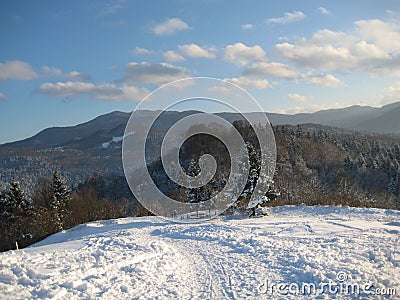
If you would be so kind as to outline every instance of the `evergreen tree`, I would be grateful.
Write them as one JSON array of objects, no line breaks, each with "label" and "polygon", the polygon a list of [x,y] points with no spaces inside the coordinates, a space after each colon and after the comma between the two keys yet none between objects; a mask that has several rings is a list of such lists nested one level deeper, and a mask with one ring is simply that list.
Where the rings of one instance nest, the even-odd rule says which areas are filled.
[{"label": "evergreen tree", "polygon": [[267,203],[276,199],[280,194],[274,187],[274,183],[271,179],[268,183],[268,189],[264,196],[258,199],[256,199],[252,201],[248,204],[247,208],[251,210],[251,212],[250,216],[255,216],[258,208],[263,206]]},{"label": "evergreen tree", "polygon": [[6,207],[6,199],[5,194],[4,192],[0,192],[0,217],[4,215]]},{"label": "evergreen tree", "polygon": [[[199,202],[201,193],[200,188],[189,188],[187,192],[187,202],[191,203],[195,203]],[[192,177],[194,177],[196,176],[200,173],[200,169],[197,163],[194,159],[191,159],[190,164],[189,162],[188,170],[187,174]]]},{"label": "evergreen tree", "polygon": [[8,249],[18,248],[20,246],[25,246],[32,237],[30,225],[31,207],[29,201],[21,187],[18,181],[13,181],[10,185],[2,200],[2,215],[5,227],[5,241]]},{"label": "evergreen tree", "polygon": [[53,175],[52,180],[53,196],[53,200],[50,208],[54,211],[54,218],[55,224],[58,230],[61,231],[65,229],[66,221],[68,214],[69,214],[68,209],[68,204],[70,200],[70,194],[64,181],[60,176],[56,170]]},{"label": "evergreen tree", "polygon": [[[208,210],[210,214],[211,206],[214,204],[210,203],[207,203],[207,206],[205,202],[211,198],[212,194],[212,190],[211,185],[214,185],[214,180],[212,180],[212,182],[199,187],[193,188],[189,188],[187,191],[186,195],[187,202],[192,203],[199,203],[199,207],[201,207],[201,210]],[[194,159],[192,159],[189,164],[188,170],[187,174],[192,177],[195,177],[200,174],[201,169],[200,168],[197,163]],[[198,215],[198,210],[197,213]]]},{"label": "evergreen tree", "polygon": [[18,181],[13,181],[10,185],[9,189],[4,198],[3,203],[3,209],[6,215],[11,217],[17,214],[19,215],[23,214],[27,214],[30,208],[30,205],[28,200]]},{"label": "evergreen tree", "polygon": [[248,199],[250,198],[256,186],[260,171],[261,165],[261,158],[259,154],[257,152],[254,146],[250,143],[246,143],[246,147],[248,152],[249,162],[249,174],[245,187],[241,196],[242,197]]}]

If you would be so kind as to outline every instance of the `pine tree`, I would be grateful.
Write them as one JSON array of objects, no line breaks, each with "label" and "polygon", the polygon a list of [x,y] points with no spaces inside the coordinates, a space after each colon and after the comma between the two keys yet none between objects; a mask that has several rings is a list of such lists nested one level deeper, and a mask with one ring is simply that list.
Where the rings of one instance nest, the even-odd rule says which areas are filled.
[{"label": "pine tree", "polygon": [[52,180],[53,196],[53,200],[50,208],[54,211],[54,218],[55,224],[58,230],[61,231],[65,229],[66,221],[69,213],[68,210],[68,205],[70,198],[70,194],[64,181],[60,176],[56,170],[53,175]]},{"label": "pine tree", "polygon": [[0,217],[4,215],[6,210],[6,197],[4,192],[0,192]]},{"label": "pine tree", "polygon": [[254,146],[250,143],[246,143],[246,147],[248,152],[249,162],[249,175],[243,192],[241,196],[244,198],[249,199],[251,196],[256,186],[260,171],[261,165],[261,158],[258,154]]},{"label": "pine tree", "polygon": [[252,211],[250,215],[251,216],[255,216],[258,208],[263,206],[267,203],[276,199],[280,194],[281,193],[277,192],[274,186],[274,183],[271,179],[268,183],[268,189],[264,196],[260,198],[250,202],[247,207],[249,209]]},{"label": "pine tree", "polygon": [[[206,205],[205,201],[209,200],[212,195],[212,189],[211,187],[214,183],[213,179],[210,184],[206,184],[202,186],[194,188],[188,188],[186,195],[187,202],[192,203],[199,203],[199,207],[203,210],[208,210],[210,214],[213,203],[208,203]],[[187,174],[192,177],[195,177],[200,174],[201,170],[196,161],[192,159],[189,164],[188,170]],[[198,216],[198,209],[196,212]]]},{"label": "pine tree", "polygon": [[10,185],[9,189],[4,198],[3,203],[3,207],[5,214],[11,217],[16,214],[20,215],[23,214],[27,214],[30,208],[30,204],[27,198],[18,181],[13,181]]},{"label": "pine tree", "polygon": [[[187,202],[192,203],[196,203],[200,201],[200,197],[201,193],[200,188],[189,188],[187,192]],[[192,177],[194,177],[196,176],[200,173],[200,169],[197,163],[194,159],[192,159],[189,164],[188,170],[187,174]]]},{"label": "pine tree", "polygon": [[13,181],[10,185],[2,200],[2,215],[7,229],[5,233],[5,237],[8,249],[18,248],[18,245],[25,246],[32,237],[29,219],[31,210],[31,206],[29,201],[21,187],[18,181]]}]

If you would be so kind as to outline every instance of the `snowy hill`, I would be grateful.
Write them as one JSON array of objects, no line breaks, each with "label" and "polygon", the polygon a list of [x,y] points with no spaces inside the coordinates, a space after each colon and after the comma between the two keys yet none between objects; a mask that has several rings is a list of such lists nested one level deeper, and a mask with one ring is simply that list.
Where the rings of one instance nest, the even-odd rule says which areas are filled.
[{"label": "snowy hill", "polygon": [[235,218],[226,219],[222,218],[200,224],[176,224],[154,217],[131,218],[94,222],[80,225],[68,231],[56,234],[24,250],[0,253],[0,299],[33,299],[40,298],[69,299],[234,299],[297,298],[296,292],[307,293],[307,287],[311,287],[312,295],[307,298],[348,298],[358,292],[365,298],[381,298],[376,293],[400,295],[400,211],[341,207],[325,207],[288,206],[271,208],[270,215],[262,218],[241,219]]}]

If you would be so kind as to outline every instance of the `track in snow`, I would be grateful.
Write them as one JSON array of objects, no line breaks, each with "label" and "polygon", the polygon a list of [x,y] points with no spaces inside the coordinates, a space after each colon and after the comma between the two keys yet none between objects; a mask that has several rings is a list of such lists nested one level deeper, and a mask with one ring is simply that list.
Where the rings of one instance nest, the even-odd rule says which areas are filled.
[{"label": "track in snow", "polygon": [[[344,283],[354,283],[360,285],[373,284],[375,288],[393,288],[400,295],[400,212],[390,210],[298,206],[294,207],[278,207],[271,210],[271,216],[249,219],[220,219],[198,224],[183,224],[169,223],[154,217],[117,219],[84,224],[62,233],[58,233],[27,249],[0,253],[0,298],[16,299],[39,298],[70,299],[174,299],[234,299],[283,298],[280,293],[262,290],[266,284],[294,284],[311,283],[317,285],[329,282],[338,283],[337,274],[345,275]],[[363,292],[362,297],[377,298]],[[349,298],[344,294],[337,294],[338,298]],[[289,293],[285,298],[299,297]],[[328,295],[310,295],[315,298]]]}]

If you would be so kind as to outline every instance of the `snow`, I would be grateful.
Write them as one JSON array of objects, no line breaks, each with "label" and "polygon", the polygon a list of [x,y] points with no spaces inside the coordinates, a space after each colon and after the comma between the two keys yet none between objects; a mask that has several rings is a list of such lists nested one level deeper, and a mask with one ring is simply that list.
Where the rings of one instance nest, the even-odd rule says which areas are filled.
[{"label": "snow", "polygon": [[[179,224],[155,217],[128,218],[87,223],[54,235],[26,249],[0,253],[0,299],[151,299],[297,299],[298,295],[291,294],[283,295],[269,289],[275,284],[298,284],[306,283],[319,284],[345,282],[362,286],[369,284],[374,288],[395,289],[397,298],[400,292],[400,212],[391,210],[320,206],[284,206],[269,209],[269,216],[255,218],[221,217],[207,222],[192,224]],[[307,298],[352,298],[345,294],[333,295],[325,294],[307,296]],[[362,298],[376,299],[377,295],[370,295],[360,291]]]},{"label": "snow", "polygon": [[262,197],[258,199],[254,199],[249,202],[247,208],[247,209],[251,209],[256,207],[264,203],[269,201],[269,200],[266,196],[262,196]]},{"label": "snow", "polygon": [[111,144],[112,143],[119,143],[123,141],[123,136],[119,136],[117,137],[113,137],[111,140],[111,141],[103,143],[102,144],[102,148],[106,148],[105,149],[109,147]]}]

